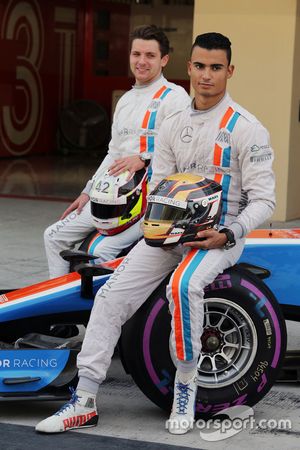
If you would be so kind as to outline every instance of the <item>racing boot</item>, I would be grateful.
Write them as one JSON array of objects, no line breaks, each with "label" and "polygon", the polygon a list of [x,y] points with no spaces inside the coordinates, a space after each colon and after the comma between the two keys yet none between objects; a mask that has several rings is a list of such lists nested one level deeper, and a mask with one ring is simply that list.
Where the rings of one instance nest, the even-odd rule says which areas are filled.
[{"label": "racing boot", "polygon": [[174,396],[171,414],[166,426],[168,430],[171,434],[184,434],[193,428],[195,412],[195,405],[197,390],[196,379],[197,381],[197,369],[192,373],[190,379],[185,380],[183,374],[179,374],[177,369],[174,385]]},{"label": "racing boot", "polygon": [[87,392],[79,390],[77,391],[71,389],[72,395],[70,401],[64,405],[62,407],[58,412],[37,424],[35,430],[41,433],[59,433],[74,429],[84,428],[96,426],[98,422],[98,415],[96,407],[96,396]]}]

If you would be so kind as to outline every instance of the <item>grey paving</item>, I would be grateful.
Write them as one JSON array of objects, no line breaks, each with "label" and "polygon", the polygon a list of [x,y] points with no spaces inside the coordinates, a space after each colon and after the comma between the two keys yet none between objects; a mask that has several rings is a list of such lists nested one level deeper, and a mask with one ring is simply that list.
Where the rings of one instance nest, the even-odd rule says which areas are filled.
[{"label": "grey paving", "polygon": [[48,272],[43,243],[43,231],[49,224],[57,220],[69,203],[38,200],[32,200],[9,198],[0,198],[0,239],[1,247],[0,270],[0,289],[19,288],[24,286],[42,281],[48,278]]},{"label": "grey paving", "polygon": [[[56,448],[60,450],[68,450],[66,449],[78,450],[90,448],[95,448],[98,450],[128,450],[155,450],[158,448],[157,443],[147,442],[139,440],[133,440],[103,436],[99,436],[90,434],[80,435],[77,433],[67,433],[63,435],[46,435],[36,434],[33,427],[7,424],[0,424],[1,443],[7,450],[36,450],[34,449],[52,450]],[[177,446],[164,444],[159,444],[159,450],[188,450],[188,447]]]}]

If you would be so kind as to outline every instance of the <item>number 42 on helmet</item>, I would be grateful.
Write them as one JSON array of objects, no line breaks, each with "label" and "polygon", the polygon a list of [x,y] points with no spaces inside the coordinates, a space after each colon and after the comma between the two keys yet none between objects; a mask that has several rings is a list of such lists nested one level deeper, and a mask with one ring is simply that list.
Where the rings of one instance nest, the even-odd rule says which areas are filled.
[{"label": "number 42 on helmet", "polygon": [[147,172],[144,168],[128,176],[130,172],[126,171],[117,176],[110,175],[107,170],[102,174],[95,178],[90,194],[91,212],[93,224],[100,233],[106,235],[115,235],[125,230],[138,221],[145,213],[147,202],[147,197],[148,181]]}]

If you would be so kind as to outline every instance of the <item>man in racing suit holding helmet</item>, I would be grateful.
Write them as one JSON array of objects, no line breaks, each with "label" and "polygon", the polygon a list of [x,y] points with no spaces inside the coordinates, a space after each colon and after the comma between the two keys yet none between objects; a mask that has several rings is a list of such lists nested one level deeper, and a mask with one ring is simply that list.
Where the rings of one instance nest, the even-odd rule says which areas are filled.
[{"label": "man in racing suit holding helmet", "polygon": [[[135,79],[135,84],[130,91],[124,94],[117,104],[112,125],[112,137],[109,145],[108,154],[91,180],[90,179],[80,195],[65,211],[59,221],[51,225],[45,230],[44,237],[45,246],[49,269],[50,278],[57,277],[69,272],[69,263],[61,258],[60,251],[74,248],[75,244],[81,242],[94,228],[91,217],[89,195],[94,180],[108,168],[110,175],[116,176],[126,171],[132,173],[149,165],[156,145],[156,137],[159,127],[166,116],[183,107],[190,104],[191,99],[183,88],[167,81],[161,72],[168,62],[169,42],[165,34],[155,25],[138,27],[131,35],[130,67]],[[106,236],[99,233],[89,249],[89,253],[98,256],[97,262],[102,262],[114,258],[124,249],[140,238],[142,234],[139,221],[124,230],[112,236]]]},{"label": "man in racing suit holding helmet", "polygon": [[[158,147],[154,158],[152,186],[176,172],[197,174],[220,183],[222,187],[223,209],[219,230],[212,228],[197,233],[199,240],[172,247],[167,251],[161,247],[148,246],[143,239],[136,245],[113,275],[108,286],[104,285],[97,293],[81,352],[78,357],[79,379],[76,393],[61,411],[38,424],[36,430],[42,432],[61,432],[69,429],[96,425],[98,416],[95,400],[99,385],[104,379],[120,334],[122,324],[131,317],[166,276],[173,271],[167,290],[172,316],[172,341],[177,364],[172,412],[167,425],[170,433],[185,434],[193,425],[196,394],[197,363],[200,351],[203,322],[203,302],[204,288],[220,273],[237,262],[242,252],[246,234],[270,217],[275,207],[274,178],[272,169],[273,153],[270,145],[268,132],[255,117],[233,101],[226,92],[227,81],[233,74],[234,68],[231,64],[231,44],[228,38],[218,33],[207,33],[197,37],[193,45],[188,70],[195,93],[195,98],[191,106],[167,118],[160,129]],[[86,417],[79,425],[74,418]]]}]

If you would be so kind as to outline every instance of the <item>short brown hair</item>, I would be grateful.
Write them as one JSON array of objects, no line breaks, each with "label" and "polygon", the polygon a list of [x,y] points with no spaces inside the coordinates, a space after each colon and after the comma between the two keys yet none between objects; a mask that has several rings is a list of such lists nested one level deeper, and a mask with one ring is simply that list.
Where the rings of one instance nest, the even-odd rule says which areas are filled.
[{"label": "short brown hair", "polygon": [[130,37],[130,49],[132,48],[132,44],[135,39],[151,40],[155,40],[158,42],[161,54],[161,58],[162,57],[169,54],[170,48],[169,40],[165,34],[161,29],[154,25],[145,25],[137,27],[131,34]]}]

